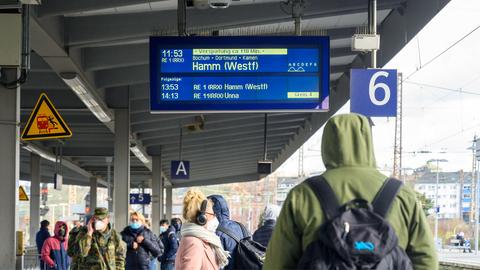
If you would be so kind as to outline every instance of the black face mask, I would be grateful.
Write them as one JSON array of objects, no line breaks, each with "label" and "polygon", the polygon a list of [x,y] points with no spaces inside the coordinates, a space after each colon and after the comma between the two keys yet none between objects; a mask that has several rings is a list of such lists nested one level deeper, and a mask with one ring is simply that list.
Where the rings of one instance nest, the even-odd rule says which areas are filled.
[{"label": "black face mask", "polygon": [[59,231],[59,236],[61,237],[65,237],[66,233],[66,229],[65,228],[61,228]]}]

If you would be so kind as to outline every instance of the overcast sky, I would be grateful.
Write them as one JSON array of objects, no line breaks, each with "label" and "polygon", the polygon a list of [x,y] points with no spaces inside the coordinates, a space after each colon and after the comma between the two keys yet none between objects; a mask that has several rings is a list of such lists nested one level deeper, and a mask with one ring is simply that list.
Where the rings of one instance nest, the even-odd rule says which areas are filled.
[{"label": "overcast sky", "polygon": [[[444,171],[472,170],[472,151],[468,150],[475,135],[480,135],[480,28],[480,0],[453,0],[413,39],[387,64],[385,68],[395,68],[404,74],[403,94],[404,98],[403,109],[403,168],[416,168],[425,164],[427,160],[435,158],[447,159],[449,161],[441,165]],[[373,129],[377,165],[382,168],[393,168],[393,155],[395,118],[373,118],[375,125]],[[325,169],[319,151],[323,129],[321,129],[304,145],[304,169],[307,174]],[[278,170],[279,174],[296,175],[298,171],[298,153],[294,153]],[[348,113],[351,105],[347,103],[338,113]],[[430,154],[413,154],[421,150],[433,152]],[[458,43],[441,55],[440,54],[458,41]]]}]

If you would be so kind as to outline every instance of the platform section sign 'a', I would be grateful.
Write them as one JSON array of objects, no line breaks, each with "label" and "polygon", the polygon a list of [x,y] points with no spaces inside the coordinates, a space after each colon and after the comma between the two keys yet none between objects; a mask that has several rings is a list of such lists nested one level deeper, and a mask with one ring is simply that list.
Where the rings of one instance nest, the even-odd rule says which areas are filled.
[{"label": "platform section sign 'a'", "polygon": [[21,140],[36,140],[60,138],[68,138],[72,136],[72,132],[68,126],[45,93],[42,93],[39,98],[22,133]]}]

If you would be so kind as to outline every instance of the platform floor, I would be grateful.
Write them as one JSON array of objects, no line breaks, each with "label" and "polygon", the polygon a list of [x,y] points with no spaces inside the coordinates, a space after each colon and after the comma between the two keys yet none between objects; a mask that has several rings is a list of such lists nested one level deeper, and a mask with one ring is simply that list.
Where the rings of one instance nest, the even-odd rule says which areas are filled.
[{"label": "platform floor", "polygon": [[445,263],[450,264],[453,266],[469,266],[468,270],[469,269],[480,269],[480,251],[476,256],[475,251],[472,251],[472,253],[463,253],[463,250],[441,250],[438,255],[440,263]]}]

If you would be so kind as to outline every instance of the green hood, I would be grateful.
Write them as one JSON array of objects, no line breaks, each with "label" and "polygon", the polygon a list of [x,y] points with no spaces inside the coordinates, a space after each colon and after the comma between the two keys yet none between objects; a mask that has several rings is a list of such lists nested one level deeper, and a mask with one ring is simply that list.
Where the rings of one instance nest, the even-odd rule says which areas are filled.
[{"label": "green hood", "polygon": [[327,123],[324,129],[322,140],[322,156],[326,169],[333,169],[341,167],[367,167],[376,168],[376,163],[374,153],[371,130],[369,120],[364,116],[357,114],[343,114],[331,118]]}]

